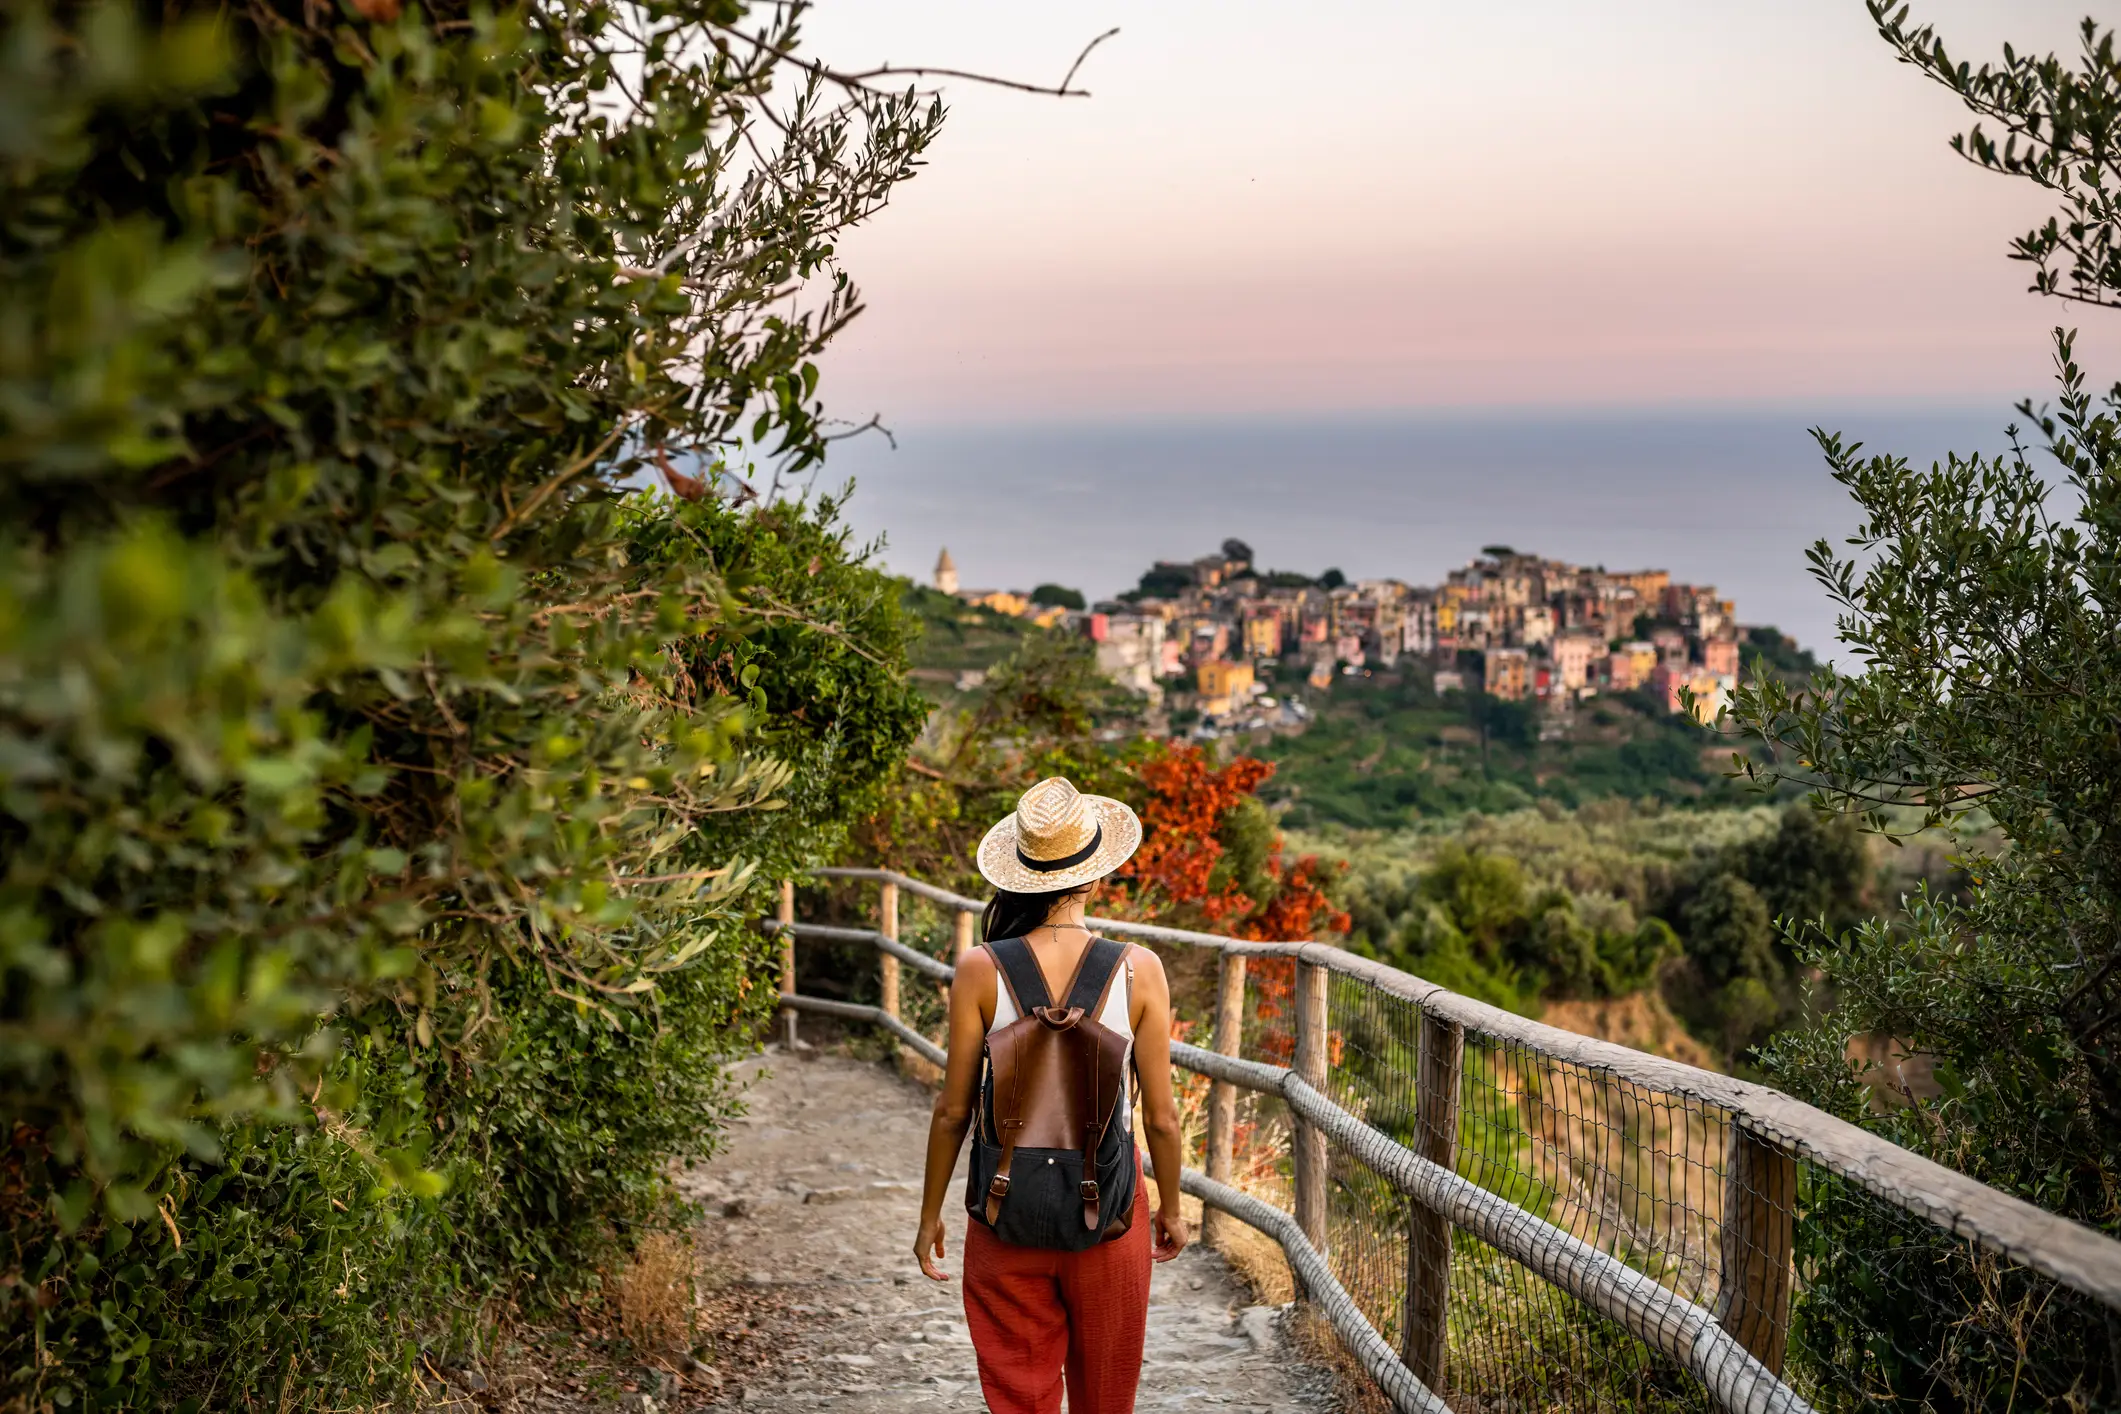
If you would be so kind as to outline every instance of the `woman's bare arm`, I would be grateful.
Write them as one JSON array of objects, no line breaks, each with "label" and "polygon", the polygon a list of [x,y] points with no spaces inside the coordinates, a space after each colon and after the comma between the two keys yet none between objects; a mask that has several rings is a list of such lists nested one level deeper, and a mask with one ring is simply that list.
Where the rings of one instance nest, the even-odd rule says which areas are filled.
[{"label": "woman's bare arm", "polygon": [[972,1116],[986,1026],[983,1004],[993,995],[995,972],[991,956],[983,949],[974,949],[959,960],[949,999],[947,1062],[943,1083],[933,1107],[927,1147],[921,1214],[914,1249],[922,1272],[935,1281],[948,1280],[949,1274],[935,1264],[946,1252],[942,1211],[954,1167]]},{"label": "woman's bare arm", "polygon": [[1176,1256],[1191,1239],[1180,1205],[1180,1175],[1183,1158],[1183,1139],[1172,1082],[1169,1050],[1171,1011],[1168,981],[1159,958],[1149,950],[1137,946],[1132,949],[1135,977],[1134,1058],[1141,1089],[1142,1122],[1156,1176],[1160,1202],[1155,1221],[1154,1257],[1161,1262]]}]

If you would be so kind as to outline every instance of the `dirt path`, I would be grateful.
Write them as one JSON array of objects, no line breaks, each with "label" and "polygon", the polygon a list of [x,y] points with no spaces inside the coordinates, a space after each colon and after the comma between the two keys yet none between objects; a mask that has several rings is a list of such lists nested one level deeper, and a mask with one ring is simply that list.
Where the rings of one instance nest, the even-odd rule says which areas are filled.
[{"label": "dirt path", "polygon": [[[751,1411],[977,1411],[984,1408],[956,1281],[939,1287],[920,1276],[910,1254],[931,1092],[876,1065],[813,1052],[795,1057],[772,1054],[738,1068],[751,1105],[723,1157],[688,1176],[688,1186],[711,1214],[700,1236],[706,1266],[735,1274],[774,1316],[776,1356],[748,1382],[731,1366],[719,1407]],[[1325,1376],[1299,1362],[1284,1344],[1278,1308],[1253,1305],[1220,1256],[1197,1245],[1154,1272],[1141,1410],[1326,1411],[1337,1408]],[[960,1255],[962,1215],[954,1215],[950,1270]]]}]

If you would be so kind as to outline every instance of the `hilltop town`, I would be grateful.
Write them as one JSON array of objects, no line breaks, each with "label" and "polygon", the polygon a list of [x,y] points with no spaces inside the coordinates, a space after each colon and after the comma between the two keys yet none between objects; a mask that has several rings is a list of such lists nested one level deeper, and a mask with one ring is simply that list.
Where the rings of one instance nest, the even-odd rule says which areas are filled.
[{"label": "hilltop town", "polygon": [[[1074,591],[1048,584],[1028,592],[962,589],[947,548],[937,561],[932,587],[966,603],[1090,639],[1102,672],[1152,703],[1195,713],[1202,735],[1235,728],[1301,725],[1310,711],[1300,699],[1275,696],[1274,685],[1300,681],[1323,691],[1339,677],[1423,665],[1437,694],[1471,689],[1563,716],[1599,694],[1634,693],[1668,714],[1690,709],[1699,720],[1712,720],[1738,681],[1742,636],[1733,603],[1710,586],[1678,583],[1662,568],[1613,572],[1491,546],[1432,587],[1383,578],[1350,582],[1335,569],[1316,576],[1257,569],[1250,546],[1232,538],[1218,552],[1189,561],[1158,561],[1131,592],[1090,606]],[[1766,648],[1786,646],[1773,630],[1751,631]]]}]

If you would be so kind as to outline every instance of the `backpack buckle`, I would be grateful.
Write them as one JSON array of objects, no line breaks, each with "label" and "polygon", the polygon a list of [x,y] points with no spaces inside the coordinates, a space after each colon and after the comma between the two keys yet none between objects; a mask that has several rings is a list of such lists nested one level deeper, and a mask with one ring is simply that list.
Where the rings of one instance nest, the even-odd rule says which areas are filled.
[{"label": "backpack buckle", "polygon": [[1006,1197],[1010,1190],[1010,1176],[1005,1173],[997,1173],[991,1180],[988,1191],[990,1196],[998,1199]]},{"label": "backpack buckle", "polygon": [[1096,1181],[1087,1179],[1080,1182],[1079,1187],[1079,1196],[1083,1202],[1093,1204],[1099,1202],[1099,1186]]}]

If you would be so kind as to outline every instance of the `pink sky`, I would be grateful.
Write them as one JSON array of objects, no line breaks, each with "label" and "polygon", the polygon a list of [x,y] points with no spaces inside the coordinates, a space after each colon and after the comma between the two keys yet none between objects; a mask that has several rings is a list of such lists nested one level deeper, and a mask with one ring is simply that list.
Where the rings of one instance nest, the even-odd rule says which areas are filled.
[{"label": "pink sky", "polygon": [[[2050,325],[2101,318],[2032,296],[2005,243],[2048,210],[2037,192],[1969,169],[1944,147],[1961,116],[1953,99],[1894,61],[1855,0],[1782,0],[1750,5],[1679,0],[1517,0],[1501,6],[1450,0],[1314,0],[1302,7],[1224,0],[1039,7],[956,0],[825,0],[810,26],[812,50],[844,64],[923,61],[1052,80],[1098,29],[1123,27],[1083,69],[1093,99],[1057,101],[952,84],[950,121],[923,174],[842,251],[871,308],[827,359],[827,401],[840,415],[965,422],[1533,404],[1787,401],[1792,398],[1945,398],[2039,391]],[[2069,46],[2081,2],[1956,0],[1919,7],[1968,58],[1989,57],[2005,36],[2023,45]]]}]

